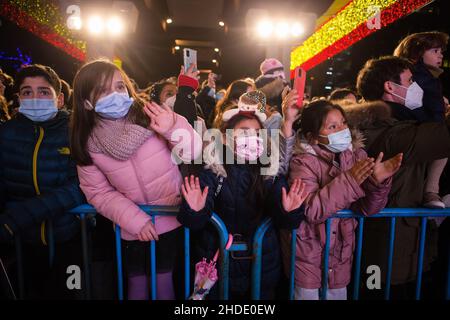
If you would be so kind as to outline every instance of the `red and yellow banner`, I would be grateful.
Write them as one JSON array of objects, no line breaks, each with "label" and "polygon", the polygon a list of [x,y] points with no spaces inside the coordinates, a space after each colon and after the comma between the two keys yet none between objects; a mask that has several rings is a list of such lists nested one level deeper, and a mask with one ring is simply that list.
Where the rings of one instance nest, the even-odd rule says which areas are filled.
[{"label": "red and yellow banner", "polygon": [[63,20],[59,12],[57,5],[48,0],[29,0],[25,1],[17,0],[3,0],[0,6],[0,15],[15,23],[20,27],[29,31],[56,47],[62,50],[73,57],[81,61],[85,61],[86,57],[86,42],[75,39]]},{"label": "red and yellow banner", "polygon": [[[310,69],[347,48],[356,42],[380,29],[374,26],[379,22],[379,27],[382,28],[420,8],[434,0],[358,0],[348,1],[338,0],[330,7],[335,11],[327,21],[325,18],[323,24],[307,39],[298,47],[291,52],[291,64],[290,69],[292,70],[299,66],[306,70]],[[378,15],[374,15],[377,11]]]}]

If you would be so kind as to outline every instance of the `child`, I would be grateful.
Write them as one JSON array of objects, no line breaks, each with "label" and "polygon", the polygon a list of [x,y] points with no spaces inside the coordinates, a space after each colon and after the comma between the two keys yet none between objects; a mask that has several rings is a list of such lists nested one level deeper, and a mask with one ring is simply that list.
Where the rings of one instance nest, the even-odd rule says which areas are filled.
[{"label": "child", "polygon": [[[325,240],[325,221],[338,211],[344,209],[351,209],[366,215],[376,214],[386,204],[391,185],[391,178],[400,166],[402,158],[400,154],[382,163],[382,152],[376,160],[369,158],[362,148],[361,138],[353,138],[347,125],[345,114],[341,107],[326,100],[321,100],[311,103],[303,109],[300,125],[299,139],[290,164],[289,180],[300,179],[304,182],[309,195],[305,201],[305,218],[297,231],[297,241],[295,279],[295,300],[317,300],[319,296],[318,290],[321,286],[323,251]],[[355,237],[354,232],[357,224],[355,219],[332,219],[331,231],[329,267],[329,278],[327,298],[331,300],[346,300],[346,287],[350,281]],[[284,260],[289,262],[290,254],[289,246],[283,246]],[[288,238],[289,234],[283,234],[283,238]]]},{"label": "child", "polygon": [[[223,139],[228,138],[223,148],[233,159],[232,163],[224,163],[217,159],[205,159],[206,165],[197,178],[191,176],[189,180],[186,176],[182,191],[184,198],[178,218],[183,225],[195,230],[201,230],[196,251],[198,258],[205,257],[211,259],[219,246],[217,232],[208,223],[214,211],[223,220],[229,233],[233,234],[235,241],[244,241],[250,249],[246,252],[236,252],[231,255],[230,268],[230,296],[234,299],[249,297],[251,263],[251,243],[255,232],[262,219],[267,216],[273,217],[276,227],[294,229],[302,218],[303,209],[301,205],[305,197],[304,186],[300,180],[295,179],[288,193],[282,178],[262,177],[261,172],[262,165],[259,159],[264,151],[264,146],[260,135],[266,115],[261,110],[261,92],[251,92],[240,96],[238,107],[224,112],[220,129]],[[278,282],[281,268],[279,243],[274,229],[270,228],[265,235],[263,243],[261,299],[273,298],[274,289]],[[217,286],[210,292],[210,298],[217,298]]]},{"label": "child", "polygon": [[[408,59],[414,64],[413,75],[413,79],[420,87],[423,91],[422,107],[413,110],[414,119],[423,122],[429,121],[444,122],[445,118],[446,107],[439,78],[443,71],[440,67],[442,66],[443,51],[445,51],[449,37],[448,34],[440,32],[423,32],[410,35],[403,39],[395,50],[394,55]],[[432,208],[445,208],[445,204],[442,201],[439,195],[439,181],[447,162],[447,158],[432,161],[428,167],[427,179],[425,187],[423,200],[424,206]],[[408,119],[398,119],[401,120],[410,120]]]},{"label": "child", "polygon": [[179,205],[182,179],[176,163],[171,158],[171,151],[177,142],[171,133],[178,129],[184,129],[185,135],[177,147],[183,147],[182,161],[191,160],[201,151],[201,139],[184,118],[176,114],[167,107],[161,107],[154,103],[143,104],[136,95],[127,75],[115,65],[107,61],[97,60],[84,65],[78,72],[74,81],[74,105],[71,136],[72,154],[77,162],[80,185],[89,203],[93,205],[97,211],[121,227],[121,235],[124,240],[129,299],[148,299],[148,241],[158,240],[156,248],[157,292],[157,299],[175,299],[172,279],[179,225],[175,217],[156,217],[155,226],[151,221],[150,216],[140,209],[137,205],[161,205],[172,206]]}]

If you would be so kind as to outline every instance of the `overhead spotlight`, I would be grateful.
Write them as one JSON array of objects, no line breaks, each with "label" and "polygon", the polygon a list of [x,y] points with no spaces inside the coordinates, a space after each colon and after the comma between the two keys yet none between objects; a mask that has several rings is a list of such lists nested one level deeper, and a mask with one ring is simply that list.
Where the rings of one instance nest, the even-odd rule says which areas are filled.
[{"label": "overhead spotlight", "polygon": [[263,20],[258,23],[257,28],[258,35],[263,38],[265,38],[270,37],[273,31],[273,25],[271,21],[267,20]]},{"label": "overhead spotlight", "polygon": [[179,50],[180,49],[180,45],[179,47],[178,45],[174,47],[175,50]]},{"label": "overhead spotlight", "polygon": [[219,21],[219,25],[220,27],[224,27],[225,25],[226,24],[222,21]]},{"label": "overhead spotlight", "polygon": [[95,35],[97,35],[103,32],[104,28],[104,23],[103,19],[99,16],[90,16],[87,24],[89,32]]},{"label": "overhead spotlight", "polygon": [[294,37],[298,37],[302,35],[305,31],[303,26],[299,23],[293,23],[291,27],[291,35]]},{"label": "overhead spotlight", "polygon": [[80,17],[78,16],[72,16],[67,19],[67,25],[69,29],[74,30],[80,30],[82,27],[82,21]]},{"label": "overhead spotlight", "polygon": [[279,22],[276,26],[276,36],[279,38],[285,38],[288,36],[289,30],[289,24],[286,22]]},{"label": "overhead spotlight", "polygon": [[113,16],[109,18],[107,22],[107,29],[109,33],[116,36],[123,33],[124,29],[124,24],[122,20],[116,16]]},{"label": "overhead spotlight", "polygon": [[213,58],[212,63],[216,64],[218,62],[216,61],[218,60],[214,59]]},{"label": "overhead spotlight", "polygon": [[166,21],[167,24],[170,24],[174,21],[170,18],[167,18]]},{"label": "overhead spotlight", "polygon": [[214,50],[215,52],[219,52],[220,51],[219,48],[215,48]]}]

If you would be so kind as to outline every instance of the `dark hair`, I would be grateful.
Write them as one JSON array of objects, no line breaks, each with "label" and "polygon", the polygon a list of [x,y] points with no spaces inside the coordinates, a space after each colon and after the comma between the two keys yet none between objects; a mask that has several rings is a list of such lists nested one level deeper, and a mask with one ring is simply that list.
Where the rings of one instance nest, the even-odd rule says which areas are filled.
[{"label": "dark hair", "polygon": [[358,93],[362,95],[364,99],[369,101],[374,100],[380,100],[384,93],[384,85],[386,81],[391,81],[400,84],[400,74],[407,70],[407,69],[412,70],[412,64],[407,60],[403,58],[392,56],[386,56],[376,59],[372,59],[366,62],[363,68],[359,72],[357,78],[357,86]]},{"label": "dark hair", "polygon": [[330,111],[335,110],[341,111],[340,112],[347,121],[346,115],[342,107],[327,100],[317,100],[310,103],[303,108],[301,116],[300,127],[300,131],[303,136],[308,139],[311,138],[316,139],[319,135],[319,133],[327,116]]},{"label": "dark hair", "polygon": [[176,87],[176,82],[171,78],[167,78],[169,79],[163,79],[155,83],[150,87],[149,94],[150,101],[156,102],[159,106],[161,103],[161,94],[165,87],[169,85],[175,85]]},{"label": "dark hair", "polygon": [[352,90],[347,88],[338,88],[334,90],[330,93],[329,100],[342,100],[344,99],[350,94],[354,95],[356,98],[357,94]]},{"label": "dark hair", "polygon": [[0,95],[0,123],[3,123],[11,119],[8,108],[8,103],[5,97],[4,97]]},{"label": "dark hair", "polygon": [[69,83],[62,79],[61,80],[61,91],[64,95],[64,105],[68,110],[72,109],[71,102],[72,94],[72,90],[69,84]]},{"label": "dark hair", "polygon": [[[258,160],[256,164],[242,164],[248,166],[251,172],[251,178],[250,187],[247,193],[248,199],[254,199],[256,202],[251,204],[255,207],[256,216],[251,217],[254,222],[260,221],[264,207],[263,206],[265,198],[264,181],[263,177],[261,174],[261,169],[263,166]],[[252,114],[237,114],[227,121],[222,122],[220,129],[221,133],[225,133],[227,129],[234,129],[238,123],[245,120],[252,119],[257,120],[261,128],[265,128],[263,124],[256,115]],[[226,162],[224,166],[227,172],[227,165]]]},{"label": "dark hair", "polygon": [[61,81],[58,75],[51,67],[38,64],[34,64],[32,65],[28,65],[21,68],[16,75],[15,80],[16,92],[20,92],[20,87],[26,78],[33,77],[43,77],[54,89],[57,95],[61,94]]},{"label": "dark hair", "polygon": [[88,100],[94,106],[105,88],[109,89],[115,72],[120,72],[129,94],[134,100],[127,117],[130,122],[141,126],[145,128],[149,127],[149,120],[143,110],[144,103],[137,95],[130,80],[124,71],[109,61],[100,59],[88,63],[79,69],[75,77],[73,87],[73,111],[71,115],[70,133],[71,153],[78,165],[89,165],[93,163],[86,146],[90,135],[96,123],[98,117],[94,110],[89,110],[85,109],[85,101]]},{"label": "dark hair", "polygon": [[426,51],[433,48],[440,48],[445,52],[448,43],[449,35],[442,32],[433,31],[431,32],[426,32],[416,33],[409,35],[403,39],[401,41],[394,51],[394,56],[401,57],[410,60],[413,64],[420,62],[425,52]]},{"label": "dark hair", "polygon": [[218,123],[220,123],[222,115],[230,106],[233,102],[239,100],[240,96],[246,92],[249,87],[255,88],[255,84],[245,79],[239,79],[241,80],[236,80],[231,83],[226,90],[225,96],[217,102],[216,107],[214,113],[215,114],[214,127],[219,127]]}]

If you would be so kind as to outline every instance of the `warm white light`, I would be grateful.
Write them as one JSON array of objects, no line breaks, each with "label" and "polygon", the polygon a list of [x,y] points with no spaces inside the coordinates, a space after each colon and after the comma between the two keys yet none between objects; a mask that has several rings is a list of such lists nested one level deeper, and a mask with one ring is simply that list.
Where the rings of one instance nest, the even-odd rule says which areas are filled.
[{"label": "warm white light", "polygon": [[214,59],[213,58],[212,63],[217,63],[217,61],[218,60]]},{"label": "warm white light", "polygon": [[219,25],[220,27],[224,27],[225,23],[223,21],[219,21]]},{"label": "warm white light", "polygon": [[289,24],[286,22],[279,22],[276,26],[276,36],[279,38],[285,38],[288,36],[289,32]]},{"label": "warm white light", "polygon": [[170,18],[168,18],[167,20],[166,18],[166,23],[169,24],[170,24],[174,21]]},{"label": "warm white light", "polygon": [[219,48],[215,48],[214,50],[215,52],[219,52]]},{"label": "warm white light", "polygon": [[303,26],[299,23],[293,23],[291,27],[291,35],[294,37],[298,37],[302,35],[305,31]]},{"label": "warm white light", "polygon": [[264,21],[259,22],[257,26],[257,31],[259,36],[265,38],[270,37],[273,31],[273,25],[271,21],[267,20],[262,20]]},{"label": "warm white light", "polygon": [[89,32],[96,35],[101,34],[99,33],[103,32],[104,27],[104,23],[102,18],[98,16],[91,16],[88,20],[88,24],[87,22]]},{"label": "warm white light", "polygon": [[72,16],[74,17],[69,17],[67,20],[67,25],[69,29],[74,30],[80,30],[82,26],[82,22],[80,17],[78,17]]},{"label": "warm white light", "polygon": [[181,48],[179,46],[175,46],[174,48],[175,50],[179,50]]},{"label": "warm white light", "polygon": [[124,32],[124,25],[123,21],[119,18],[115,16],[114,16],[110,18],[109,17],[107,24],[108,32],[113,35],[118,35]]}]

